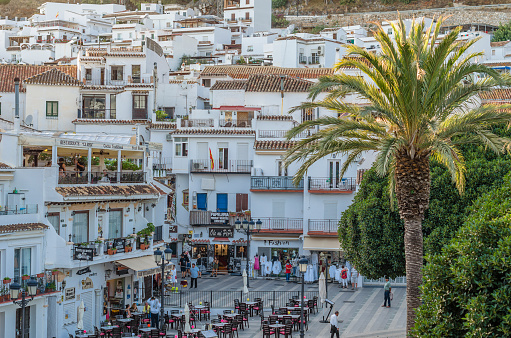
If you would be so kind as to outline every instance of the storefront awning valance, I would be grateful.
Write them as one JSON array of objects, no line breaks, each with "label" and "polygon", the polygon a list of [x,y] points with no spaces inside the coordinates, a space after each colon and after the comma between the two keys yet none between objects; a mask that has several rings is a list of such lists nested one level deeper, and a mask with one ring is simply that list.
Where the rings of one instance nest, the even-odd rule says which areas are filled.
[{"label": "storefront awning valance", "polygon": [[[161,272],[161,268],[156,265],[153,255],[143,256],[144,257],[133,258],[116,261],[117,264],[120,264],[130,269],[135,271],[138,277],[143,277],[153,275]],[[170,270],[170,265],[166,267],[166,270]]]},{"label": "storefront awning valance", "polygon": [[214,241],[221,242],[230,242],[229,238],[221,237],[216,237],[212,240]]},{"label": "storefront awning valance", "polygon": [[327,238],[304,237],[303,250],[318,251],[342,251],[339,241],[337,237]]}]

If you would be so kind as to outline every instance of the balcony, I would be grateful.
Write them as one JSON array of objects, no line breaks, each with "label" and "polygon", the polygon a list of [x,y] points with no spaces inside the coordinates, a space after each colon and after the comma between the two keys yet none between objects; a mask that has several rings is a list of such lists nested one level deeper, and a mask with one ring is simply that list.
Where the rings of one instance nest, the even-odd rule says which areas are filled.
[{"label": "balcony", "polygon": [[[58,291],[58,285],[56,275],[53,275],[51,271],[47,270],[47,271],[29,277],[37,281],[37,288],[35,298],[46,295],[54,293]],[[12,304],[12,301],[10,297],[10,292],[8,284],[3,284],[3,287],[0,287],[0,305]],[[20,280],[18,281],[24,289],[26,281]],[[11,283],[14,281],[12,278]]]},{"label": "balcony", "polygon": [[244,128],[248,128],[252,127],[252,121],[250,120],[230,120],[220,119],[219,122],[219,127],[233,127]]},{"label": "balcony", "polygon": [[308,235],[330,235],[335,236],[337,235],[339,220],[335,219],[310,219],[308,226]]},{"label": "balcony", "polygon": [[85,108],[81,111],[81,115],[79,112],[78,117],[78,118],[89,119],[106,119],[108,115],[109,119],[115,119],[116,117],[116,109],[101,109],[89,108]]},{"label": "balcony", "polygon": [[181,122],[181,127],[187,127],[191,128],[202,127],[213,127],[214,123],[213,119],[192,119],[186,120],[182,119]]},{"label": "balcony", "polygon": [[36,204],[28,204],[24,206],[17,206],[11,207],[7,206],[3,207],[0,207],[0,216],[11,215],[18,215],[33,214],[37,214],[38,212],[38,205]]},{"label": "balcony", "polygon": [[[284,139],[289,131],[290,130],[258,130],[258,138],[275,138]],[[293,137],[294,138],[305,138],[312,135],[316,133],[316,129],[310,129],[306,131],[304,131]]]},{"label": "balcony", "polygon": [[311,193],[351,193],[356,190],[356,178],[342,178],[339,182],[334,178],[313,178],[309,177],[308,184],[308,191]]},{"label": "balcony", "polygon": [[58,184],[64,185],[73,184],[73,185],[80,184],[105,184],[128,183],[142,183],[146,182],[146,173],[141,171],[129,172],[117,172],[113,171],[101,172],[90,172],[90,180],[87,172],[66,171],[59,174]]},{"label": "balcony", "polygon": [[92,86],[124,86],[128,85],[147,84],[152,84],[153,80],[152,76],[138,76],[134,77],[129,77],[129,79],[85,79],[85,85]]},{"label": "balcony", "polygon": [[147,250],[150,246],[149,242],[139,238],[129,237],[108,239],[104,241],[94,241],[75,244],[73,245],[72,256],[73,260],[86,261],[93,261],[95,257],[106,255],[116,255],[116,254],[132,252],[134,250]]},{"label": "balcony", "polygon": [[[215,225],[227,225],[234,226],[237,219],[241,221],[245,220],[250,221],[250,214],[241,212],[237,213],[232,212],[224,213],[215,213],[211,211],[203,210],[190,210],[190,225],[194,226]],[[212,220],[212,216],[215,215],[223,214],[227,217],[226,222],[221,222],[217,216],[216,219]]]},{"label": "balcony", "polygon": [[252,219],[262,222],[261,228],[261,232],[292,233],[303,233],[303,218],[273,218],[275,217],[261,218],[256,217]]},{"label": "balcony", "polygon": [[253,160],[236,160],[220,161],[216,159],[213,162],[209,159],[205,160],[190,160],[190,173],[225,173],[246,174],[250,174],[253,164]]},{"label": "balcony", "polygon": [[303,178],[297,187],[292,183],[293,177],[289,176],[263,176],[261,177],[251,177],[251,191],[254,192],[303,192],[304,184]]}]

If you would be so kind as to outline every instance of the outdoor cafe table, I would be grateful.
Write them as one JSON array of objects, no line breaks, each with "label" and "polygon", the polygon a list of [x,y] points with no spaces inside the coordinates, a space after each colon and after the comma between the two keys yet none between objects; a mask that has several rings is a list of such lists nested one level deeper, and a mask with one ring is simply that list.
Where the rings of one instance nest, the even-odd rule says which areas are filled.
[{"label": "outdoor cafe table", "polygon": [[140,328],[139,331],[143,332],[147,337],[148,333],[149,335],[151,331],[157,329],[154,327],[148,327],[144,328]]},{"label": "outdoor cafe table", "polygon": [[240,315],[241,314],[225,314],[222,316],[228,318],[233,319]]},{"label": "outdoor cafe table", "polygon": [[89,334],[85,333],[78,333],[80,334],[75,334],[75,338],[88,338],[89,336]]},{"label": "outdoor cafe table", "polygon": [[206,338],[216,338],[219,336],[212,330],[208,330],[206,331],[202,331],[201,334]]},{"label": "outdoor cafe table", "polygon": [[192,307],[196,310],[198,310],[199,318],[199,322],[201,319],[202,315],[201,310],[203,310],[207,308],[206,306],[202,305],[197,305]]},{"label": "outdoor cafe table", "polygon": [[253,307],[258,304],[258,302],[250,301],[246,302],[242,302],[242,303],[247,305],[247,306],[250,310],[250,315],[252,318],[253,314]]},{"label": "outdoor cafe table", "polygon": [[269,327],[275,329],[275,333],[276,337],[279,337],[280,335],[280,330],[281,328],[285,328],[285,325],[281,324],[272,324],[270,325],[269,326]]},{"label": "outdoor cafe table", "polygon": [[[287,307],[285,308],[289,311],[297,310],[299,310],[302,308],[299,306],[295,307]],[[305,306],[303,307],[304,311],[308,311],[309,309],[309,307]]]}]

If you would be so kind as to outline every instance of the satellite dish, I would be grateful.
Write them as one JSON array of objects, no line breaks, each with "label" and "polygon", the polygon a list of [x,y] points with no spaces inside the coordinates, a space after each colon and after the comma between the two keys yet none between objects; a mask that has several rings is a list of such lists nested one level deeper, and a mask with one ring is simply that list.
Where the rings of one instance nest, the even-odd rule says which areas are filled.
[{"label": "satellite dish", "polygon": [[181,84],[181,88],[183,89],[187,89],[187,81],[183,81]]},{"label": "satellite dish", "polygon": [[34,125],[33,124],[33,117],[32,115],[28,115],[25,119],[24,121],[25,125],[30,126]]}]

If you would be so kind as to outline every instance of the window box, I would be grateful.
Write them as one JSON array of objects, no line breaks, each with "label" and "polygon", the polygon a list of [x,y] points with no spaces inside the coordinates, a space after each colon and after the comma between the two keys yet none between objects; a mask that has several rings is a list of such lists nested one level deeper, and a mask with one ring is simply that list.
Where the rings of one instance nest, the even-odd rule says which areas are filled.
[{"label": "window box", "polygon": [[7,277],[6,276],[3,280],[3,284],[10,284],[11,283],[11,279]]}]

